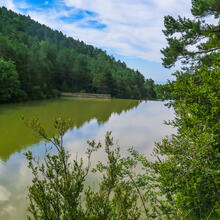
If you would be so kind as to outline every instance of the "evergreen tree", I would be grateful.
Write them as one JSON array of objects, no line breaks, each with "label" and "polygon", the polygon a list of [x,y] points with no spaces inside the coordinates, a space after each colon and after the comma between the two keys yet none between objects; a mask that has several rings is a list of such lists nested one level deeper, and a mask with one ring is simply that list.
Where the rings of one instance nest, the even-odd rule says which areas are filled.
[{"label": "evergreen tree", "polygon": [[[162,54],[164,55],[163,62],[163,66],[170,68],[179,60],[184,64],[188,63],[195,66],[195,64],[200,65],[204,64],[209,65],[216,61],[218,54],[220,50],[220,25],[219,21],[220,13],[220,4],[219,0],[192,0],[192,9],[191,9],[194,20],[180,17],[180,16],[176,19],[171,16],[165,16],[164,23],[165,29],[163,32],[167,39],[168,43],[168,47],[161,50]],[[206,23],[205,20],[208,16],[213,16],[217,20],[216,25]],[[196,50],[189,49],[193,48],[196,47]]]},{"label": "evergreen tree", "polygon": [[15,66],[12,61],[6,61],[1,58],[0,59],[0,98],[0,102],[7,102],[15,100],[19,95],[21,93],[20,88],[19,80],[18,79],[18,75],[16,71]]}]

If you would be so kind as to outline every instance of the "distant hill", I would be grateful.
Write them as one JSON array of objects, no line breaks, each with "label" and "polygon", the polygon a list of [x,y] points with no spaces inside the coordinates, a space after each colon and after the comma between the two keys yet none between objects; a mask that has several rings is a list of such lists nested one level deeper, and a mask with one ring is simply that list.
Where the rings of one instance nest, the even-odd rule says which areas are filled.
[{"label": "distant hill", "polygon": [[[128,68],[124,62],[116,61],[114,57],[107,55],[105,51],[86,44],[82,41],[76,40],[37,22],[33,20],[28,16],[21,15],[2,7],[0,9],[0,102],[6,102],[48,98],[56,96],[58,91],[69,92],[109,93],[114,97],[122,98],[143,99],[149,96],[146,88],[144,76],[139,72]],[[8,74],[3,74],[5,70]]]}]

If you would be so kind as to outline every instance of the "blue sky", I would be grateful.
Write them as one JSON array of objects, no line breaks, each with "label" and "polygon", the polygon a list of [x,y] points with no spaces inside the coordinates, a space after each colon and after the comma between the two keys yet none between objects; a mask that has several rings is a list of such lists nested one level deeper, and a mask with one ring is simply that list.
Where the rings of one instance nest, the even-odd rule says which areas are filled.
[{"label": "blue sky", "polygon": [[161,56],[160,49],[166,46],[166,40],[162,32],[163,26],[163,16],[168,15],[176,16],[178,15],[190,17],[190,10],[191,0],[0,0],[0,6],[4,6],[16,12],[23,14],[28,15],[33,19],[54,29],[60,30],[65,34],[74,38],[82,40],[86,43],[106,50],[109,55],[113,55],[115,58],[125,62],[130,68],[137,69],[147,78],[151,78],[159,83],[164,83],[167,79],[171,79],[171,74],[176,68],[169,70],[162,67],[161,60]]}]

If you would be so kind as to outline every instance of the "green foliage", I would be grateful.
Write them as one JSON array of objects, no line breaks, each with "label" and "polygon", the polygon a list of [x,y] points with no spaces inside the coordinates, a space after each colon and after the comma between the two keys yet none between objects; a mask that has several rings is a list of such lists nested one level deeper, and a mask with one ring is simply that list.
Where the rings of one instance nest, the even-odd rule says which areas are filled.
[{"label": "green foliage", "polygon": [[179,210],[179,216],[188,216],[186,217],[194,216],[198,219],[208,219],[215,216],[216,220],[219,213],[219,201],[218,197],[220,192],[219,187],[220,182],[219,179],[219,161],[218,152],[215,148],[215,141],[212,135],[207,132],[198,132],[195,137],[190,137],[186,134],[173,135],[171,139],[165,139],[159,144],[155,150],[156,154],[165,155],[167,160],[155,162],[154,167],[155,172],[158,174],[157,180],[160,186],[161,191],[166,195],[169,200],[173,202],[173,207]]},{"label": "green foliage", "polygon": [[150,99],[155,99],[160,97],[158,95],[160,94],[156,94],[156,89],[155,91],[156,85],[155,86],[154,81],[151,79],[147,79],[145,82],[144,86],[146,91],[147,97],[145,98]]},{"label": "green foliage", "polygon": [[166,100],[170,100],[170,94],[167,84],[164,85],[156,84],[154,88],[155,94],[156,92],[156,97],[157,99]]},{"label": "green foliage", "polygon": [[[200,65],[204,64],[209,65],[215,62],[220,46],[220,25],[219,20],[216,21],[217,25],[211,24],[206,24],[204,18],[207,16],[213,15],[215,19],[219,19],[220,11],[220,4],[218,0],[192,0],[192,13],[195,18],[193,20],[185,18],[179,17],[176,19],[171,16],[165,16],[164,22],[165,30],[163,30],[168,42],[168,47],[161,50],[161,51],[164,56],[163,61],[163,65],[168,68],[172,67],[179,59],[183,64],[189,63],[192,65]],[[196,47],[196,50],[191,50],[192,46]]]},{"label": "green foliage", "polygon": [[18,75],[16,71],[15,65],[10,61],[5,61],[4,59],[0,58],[0,98],[0,102],[7,102],[15,100],[20,94],[21,92],[19,88],[20,86],[18,78]]},{"label": "green foliage", "polygon": [[[29,168],[31,169],[34,176],[33,180],[33,184],[29,189],[29,194],[30,204],[28,211],[32,214],[34,219],[83,219],[83,213],[80,200],[81,198],[81,193],[84,187],[84,182],[90,167],[90,158],[93,151],[97,150],[98,146],[94,146],[88,149],[87,153],[89,162],[87,167],[84,169],[82,160],[76,161],[72,164],[69,163],[70,154],[64,150],[63,143],[63,135],[69,127],[71,122],[69,121],[63,121],[58,118],[55,122],[54,127],[61,136],[49,138],[44,129],[42,128],[37,120],[33,120],[29,124],[39,135],[52,143],[56,148],[59,154],[51,155],[47,152],[45,159],[45,163],[41,164],[33,157],[31,152],[26,153],[26,156],[29,161]],[[38,164],[35,167],[34,163]]]},{"label": "green foliage", "polygon": [[173,105],[180,119],[179,121],[177,118],[175,125],[177,125],[180,131],[190,130],[191,133],[195,133],[199,130],[195,126],[195,124],[203,124],[204,130],[208,130],[215,135],[217,142],[219,142],[220,126],[220,118],[219,120],[220,110],[219,108],[220,104],[220,65],[213,65],[211,69],[206,66],[202,67],[193,73],[189,74],[180,72],[175,73],[177,79],[169,84],[170,96],[175,101]]},{"label": "green foliage", "polygon": [[[121,157],[119,150],[119,146],[114,149],[111,149],[114,144],[112,138],[110,137],[111,133],[110,132],[106,134],[105,143],[105,152],[107,155],[107,162],[106,164],[99,162],[96,169],[93,169],[93,172],[99,172],[103,175],[99,184],[99,188],[98,192],[94,192],[90,186],[86,191],[86,197],[87,219],[138,219],[140,215],[137,205],[137,201],[138,197],[135,191],[135,189],[126,182],[122,181],[124,177],[126,169]],[[95,144],[93,142],[89,142],[90,146]]]},{"label": "green foliage", "polygon": [[164,139],[162,143],[157,145],[157,154],[166,155],[168,159],[156,165],[160,176],[159,181],[166,190],[173,192],[176,196],[174,200],[177,205],[181,210],[190,211],[195,214],[198,218],[207,217],[211,212],[216,213],[219,208],[218,198],[220,193],[219,163],[220,161],[219,155],[220,143],[220,108],[220,66],[214,66],[210,69],[205,66],[191,74],[176,72],[176,81],[169,84],[170,96],[175,102],[172,104],[175,110],[177,116],[175,120],[169,123],[178,128],[178,133],[170,139]]},{"label": "green foliage", "polygon": [[[57,152],[52,155],[51,148],[47,148],[46,154],[43,161],[36,159],[30,151],[25,154],[29,162],[28,167],[32,170],[33,176],[32,184],[29,188],[28,198],[30,202],[28,209],[30,214],[29,219],[81,219],[86,220],[97,219],[115,220],[128,219],[132,220],[145,218],[148,219],[168,219],[177,217],[176,212],[170,203],[165,199],[161,200],[162,195],[160,189],[155,181],[156,176],[152,171],[153,164],[147,161],[146,157],[138,153],[132,149],[129,150],[130,155],[126,157],[121,156],[119,146],[114,144],[113,138],[111,136],[111,132],[106,133],[104,148],[100,142],[88,141],[89,146],[86,152],[87,158],[87,166],[82,159],[76,159],[71,162],[70,155],[65,149],[63,145],[63,136],[70,125],[72,121],[59,118],[55,120],[54,126],[58,135],[51,138],[48,136],[46,131],[41,125],[37,119],[29,120],[25,120],[26,125],[30,127],[47,142],[56,148]],[[106,155],[106,161],[97,163],[95,167],[91,171],[91,160],[92,154],[103,147]],[[90,171],[94,173],[99,173],[99,182],[97,190],[93,190],[90,186],[86,188],[85,183],[87,177]],[[142,171],[136,172],[142,168]]]},{"label": "green foliage", "polygon": [[142,74],[127,67],[125,63],[115,60],[113,56],[108,56],[105,51],[86,44],[81,41],[75,40],[36,22],[25,16],[19,15],[2,7],[0,9],[0,57],[2,57],[7,61],[11,59],[14,63],[19,76],[20,86],[21,90],[27,95],[22,99],[41,99],[53,97],[53,90],[57,90],[65,92],[79,92],[83,90],[90,93],[110,93],[113,97],[124,98],[143,99],[151,95],[146,93],[144,86],[145,81]]},{"label": "green foliage", "polygon": [[[170,16],[165,17],[165,28],[164,33],[167,37],[169,46],[161,51],[164,55],[164,67],[172,67],[178,59],[182,59],[182,64],[191,63],[190,69],[184,66],[185,72],[175,72],[176,80],[171,82],[164,86],[165,97],[173,100],[168,105],[174,107],[176,118],[172,121],[166,123],[173,126],[177,129],[177,134],[169,138],[165,138],[161,143],[157,143],[155,150],[155,156],[163,156],[163,160],[159,159],[154,163],[152,167],[157,177],[160,189],[177,210],[179,210],[180,216],[194,217],[196,219],[218,219],[220,214],[220,206],[219,202],[220,188],[219,167],[220,161],[219,153],[220,147],[220,65],[219,61],[220,55],[219,51],[220,47],[220,29],[219,22],[216,26],[207,24],[201,19],[213,14],[215,18],[219,18],[220,12],[219,1],[211,0],[192,0],[192,12],[196,19],[192,20],[180,17],[176,20]],[[188,51],[188,46],[197,45],[198,50],[192,52]],[[204,37],[207,41],[200,42]],[[174,37],[178,33],[179,39]]]},{"label": "green foliage", "polygon": [[218,18],[220,15],[220,2],[217,0],[193,0],[192,3],[192,7],[191,11],[194,16],[199,17],[204,17],[210,15],[214,15],[215,18]]}]

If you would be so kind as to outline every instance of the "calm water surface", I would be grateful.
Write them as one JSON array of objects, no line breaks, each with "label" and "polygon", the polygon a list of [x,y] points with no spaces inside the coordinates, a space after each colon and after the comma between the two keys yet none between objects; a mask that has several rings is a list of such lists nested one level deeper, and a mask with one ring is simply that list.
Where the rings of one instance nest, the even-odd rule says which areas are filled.
[{"label": "calm water surface", "polygon": [[[87,146],[86,141],[93,139],[102,141],[107,131],[112,131],[113,138],[118,141],[124,154],[128,148],[132,146],[139,151],[146,154],[150,157],[155,141],[160,141],[165,135],[169,135],[175,130],[163,124],[163,120],[168,120],[173,118],[173,110],[165,107],[163,102],[156,101],[142,102],[131,100],[120,100],[114,99],[110,100],[94,99],[76,99],[63,99],[28,103],[22,104],[0,105],[0,220],[21,220],[25,219],[26,208],[27,204],[26,197],[27,187],[31,182],[31,174],[27,167],[27,163],[23,153],[30,149],[36,155],[43,156],[45,152],[45,144],[39,137],[35,136],[31,130],[25,127],[20,118],[23,114],[26,118],[35,117],[39,117],[41,122],[51,135],[54,134],[53,125],[54,118],[61,116],[67,118],[71,118],[74,124],[66,133],[64,138],[65,145],[73,157],[77,154],[84,158],[84,152]],[[93,155],[95,161],[104,159],[102,151]],[[94,178],[90,177],[89,184],[95,182]]]}]

